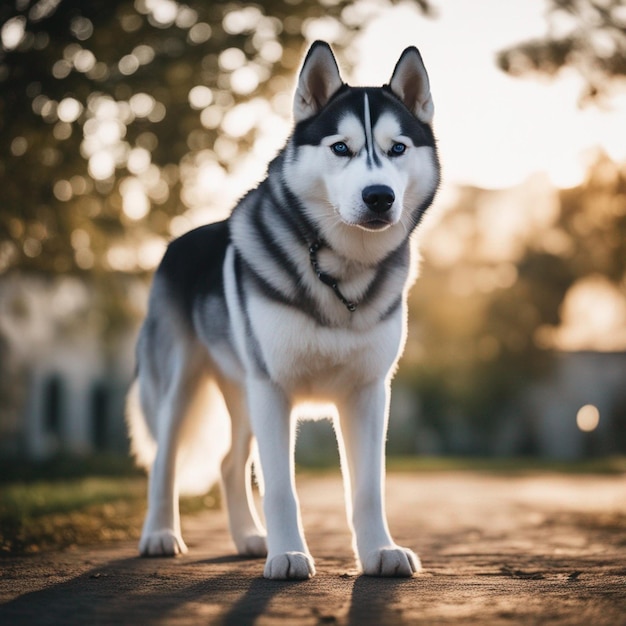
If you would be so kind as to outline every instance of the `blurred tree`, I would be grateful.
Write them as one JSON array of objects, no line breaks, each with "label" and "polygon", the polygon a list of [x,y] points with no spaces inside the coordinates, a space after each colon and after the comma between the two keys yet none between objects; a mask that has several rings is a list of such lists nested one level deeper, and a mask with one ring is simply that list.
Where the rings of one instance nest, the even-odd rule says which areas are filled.
[{"label": "blurred tree", "polygon": [[[626,168],[600,153],[591,165],[585,183],[575,188],[555,191],[556,210],[548,223],[527,233],[520,245],[511,245],[511,259],[485,256],[480,238],[485,226],[481,220],[481,209],[498,193],[470,188],[462,189],[457,202],[443,217],[435,233],[450,233],[459,237],[457,257],[441,264],[435,257],[442,242],[435,239],[424,250],[426,262],[420,280],[411,294],[412,315],[408,349],[399,376],[414,386],[422,400],[424,420],[439,434],[447,452],[490,452],[504,415],[519,403],[519,393],[527,394],[529,385],[544,378],[552,366],[554,350],[623,350],[624,329],[611,327],[611,310],[626,297]],[[594,278],[602,277],[600,284],[609,290],[609,300],[595,301],[596,292],[587,292],[582,316],[595,308],[603,308],[596,317],[577,320],[585,332],[582,336],[571,336],[562,332],[566,323],[564,305],[569,293]],[[466,426],[464,431],[474,437],[459,444],[452,435],[451,420]],[[503,196],[497,206],[499,211],[507,210],[514,196]],[[534,452],[531,440],[520,441],[518,452]],[[600,327],[588,328],[595,319]]]},{"label": "blurred tree", "polygon": [[[345,0],[269,0],[261,4],[228,1],[124,0],[16,0],[0,5],[0,175],[2,179],[0,223],[0,273],[14,267],[53,274],[71,272],[109,275],[113,271],[129,273],[152,269],[161,254],[164,241],[194,225],[192,219],[174,219],[189,210],[230,209],[215,200],[225,175],[253,148],[267,144],[260,161],[288,128],[292,76],[300,62],[305,41],[324,35],[340,52],[366,21],[391,0],[376,6]],[[429,2],[422,0],[417,3],[426,14],[431,10]]]},{"label": "blurred tree", "polygon": [[[512,267],[500,261],[486,260],[475,254],[480,245],[480,213],[486,192],[470,188],[462,190],[457,204],[445,217],[439,229],[455,231],[455,223],[462,223],[463,251],[456,256],[460,264],[426,264],[419,285],[412,294],[415,326],[407,354],[407,366],[400,370],[400,375],[410,380],[422,397],[425,419],[440,436],[447,451],[489,453],[502,416],[531,381],[540,379],[552,365],[554,349],[564,349],[558,327],[563,324],[564,302],[575,286],[594,276],[603,276],[612,295],[619,298],[626,294],[626,170],[601,153],[591,165],[584,185],[558,192],[556,217],[552,223],[535,229],[514,256],[513,281],[508,278]],[[621,0],[547,0],[547,35],[543,38],[516,44],[500,52],[496,62],[503,71],[520,78],[533,72],[554,76],[564,67],[574,67],[586,81],[580,103],[597,102],[612,93],[613,87],[621,87],[626,76],[626,7]],[[465,432],[476,436],[462,449],[450,434],[451,422],[465,421]],[[518,452],[532,452],[533,442],[521,440]],[[498,276],[505,278],[499,286]]]},{"label": "blurred tree", "polygon": [[500,68],[516,77],[535,71],[553,76],[564,66],[574,67],[582,76],[586,85],[580,99],[583,103],[606,95],[613,79],[626,77],[626,6],[622,0],[547,0],[548,5],[547,12],[548,32],[546,37],[517,44],[501,51],[496,59]]}]

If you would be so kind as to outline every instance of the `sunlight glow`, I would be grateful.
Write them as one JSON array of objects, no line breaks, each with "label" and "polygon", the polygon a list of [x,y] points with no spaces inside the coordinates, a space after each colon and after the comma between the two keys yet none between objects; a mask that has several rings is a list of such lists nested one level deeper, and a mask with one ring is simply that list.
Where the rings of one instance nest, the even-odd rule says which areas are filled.
[{"label": "sunlight glow", "polygon": [[561,308],[561,324],[557,327],[541,327],[536,338],[539,346],[572,351],[588,350],[601,351],[626,351],[626,300],[620,288],[605,277],[599,274],[580,279],[567,292]]},{"label": "sunlight glow", "polygon": [[[546,31],[544,0],[528,0],[512,3],[495,0],[476,0],[472,2],[449,0],[442,4],[437,19],[424,18],[410,3],[401,3],[386,10],[363,29],[349,55],[355,66],[348,82],[364,84],[381,84],[387,82],[396,61],[405,46],[419,46],[428,70],[435,103],[435,128],[444,168],[444,181],[459,184],[469,184],[485,188],[505,188],[519,184],[535,172],[545,172],[554,184],[562,188],[574,187],[584,181],[585,168],[584,153],[599,145],[616,161],[626,160],[626,143],[616,129],[626,127],[626,96],[622,87],[602,108],[591,106],[581,110],[577,104],[582,88],[582,78],[571,69],[563,69],[552,79],[535,75],[522,78],[510,77],[498,69],[494,61],[495,54],[512,43],[544,36]],[[380,46],[382,40],[390,45]]]},{"label": "sunlight glow", "polygon": [[153,270],[159,263],[165,251],[166,245],[164,240],[159,237],[152,237],[143,241],[139,247],[137,253],[137,263],[144,271]]},{"label": "sunlight glow", "polygon": [[344,35],[344,27],[339,21],[332,17],[328,16],[314,19],[310,18],[305,20],[302,27],[302,32],[309,43],[319,39],[326,41],[331,44],[341,40]]}]

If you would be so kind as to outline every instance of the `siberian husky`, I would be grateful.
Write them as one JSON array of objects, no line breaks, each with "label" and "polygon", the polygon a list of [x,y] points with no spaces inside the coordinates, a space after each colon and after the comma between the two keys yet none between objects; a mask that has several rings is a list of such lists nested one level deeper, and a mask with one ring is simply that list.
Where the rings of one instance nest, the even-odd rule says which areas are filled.
[{"label": "siberian husky", "polygon": [[[409,47],[402,54],[387,86],[354,88],[344,83],[330,47],[322,41],[312,44],[300,71],[293,105],[294,129],[285,147],[269,165],[267,177],[238,203],[229,219],[192,230],[170,244],[155,275],[146,318],[138,342],[138,375],[130,391],[127,410],[133,453],[149,470],[148,510],[139,546],[141,556],[173,556],[187,551],[180,529],[178,498],[185,472],[203,473],[207,483],[221,478],[231,532],[238,554],[267,558],[263,574],[269,579],[303,579],[315,575],[314,562],[304,537],[294,485],[295,415],[299,404],[310,401],[335,405],[337,437],[345,480],[348,515],[358,563],[367,576],[409,576],[421,568],[419,559],[411,550],[397,545],[390,536],[384,511],[384,453],[391,379],[406,339],[406,293],[417,272],[411,236],[434,197],[439,181],[439,167],[432,127],[433,106],[427,74],[417,48]],[[265,530],[256,511],[251,492],[251,464],[255,442],[260,462],[254,468],[262,477]],[[197,457],[212,465],[204,470]]]}]

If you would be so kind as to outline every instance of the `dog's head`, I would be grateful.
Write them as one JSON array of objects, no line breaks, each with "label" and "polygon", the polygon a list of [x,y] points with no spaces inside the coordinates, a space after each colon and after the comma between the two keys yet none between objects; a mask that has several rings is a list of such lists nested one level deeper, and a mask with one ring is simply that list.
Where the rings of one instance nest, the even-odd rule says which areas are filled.
[{"label": "dog's head", "polygon": [[311,47],[302,65],[294,100],[294,117],[296,125],[291,141],[292,149],[288,157],[289,183],[305,202],[324,232],[329,227],[349,228],[371,233],[380,233],[394,229],[407,234],[416,226],[424,210],[431,201],[439,181],[439,171],[434,138],[431,125],[434,111],[428,77],[419,52],[415,47],[407,48],[400,57],[388,85],[380,87],[350,87],[344,83],[330,47],[325,42],[316,42]]}]

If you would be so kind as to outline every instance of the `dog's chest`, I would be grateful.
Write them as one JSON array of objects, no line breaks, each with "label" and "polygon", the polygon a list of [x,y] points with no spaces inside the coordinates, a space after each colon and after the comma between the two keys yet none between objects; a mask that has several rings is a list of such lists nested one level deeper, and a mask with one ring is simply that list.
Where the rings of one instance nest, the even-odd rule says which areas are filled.
[{"label": "dog's chest", "polygon": [[386,320],[378,323],[366,331],[347,328],[331,328],[321,326],[304,314],[260,299],[253,307],[252,325],[265,366],[274,381],[292,394],[319,397],[332,397],[338,393],[384,378],[395,363],[403,343],[402,311]]}]

